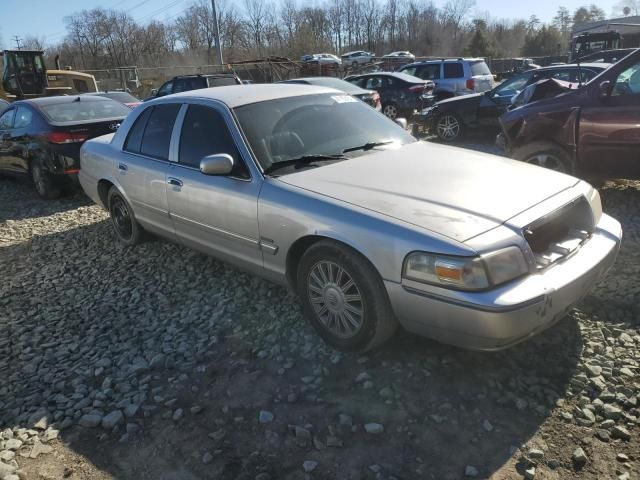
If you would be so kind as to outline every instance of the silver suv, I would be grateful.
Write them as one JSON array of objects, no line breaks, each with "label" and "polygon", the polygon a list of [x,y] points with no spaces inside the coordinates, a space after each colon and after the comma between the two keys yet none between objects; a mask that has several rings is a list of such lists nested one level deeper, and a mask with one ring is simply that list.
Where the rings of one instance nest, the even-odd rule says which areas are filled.
[{"label": "silver suv", "polygon": [[353,65],[364,64],[372,62],[376,54],[364,51],[355,51],[353,52],[348,52],[341,55],[341,59],[344,65]]},{"label": "silver suv", "polygon": [[434,93],[437,100],[490,90],[493,86],[494,78],[484,60],[480,58],[459,58],[457,59],[445,59],[416,62],[402,67],[399,71],[427,80],[433,80],[436,86]]}]

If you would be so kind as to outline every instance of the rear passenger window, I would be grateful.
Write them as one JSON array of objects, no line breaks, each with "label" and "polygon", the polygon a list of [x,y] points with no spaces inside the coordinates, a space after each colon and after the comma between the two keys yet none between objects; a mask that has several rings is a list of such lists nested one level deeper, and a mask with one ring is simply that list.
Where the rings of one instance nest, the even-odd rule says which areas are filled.
[{"label": "rear passenger window", "polygon": [[6,111],[1,117],[0,115],[0,130],[9,129],[13,128],[13,119],[15,111],[14,109]]},{"label": "rear passenger window", "polygon": [[156,105],[151,113],[144,132],[140,153],[151,157],[168,160],[171,136],[174,124],[181,104],[164,104],[162,105]]},{"label": "rear passenger window", "polygon": [[14,122],[14,128],[25,128],[32,124],[32,113],[30,109],[20,106],[18,106]]},{"label": "rear passenger window", "polygon": [[455,63],[449,62],[444,64],[444,79],[451,78],[461,78],[464,76],[463,71],[463,67],[461,63]]},{"label": "rear passenger window", "polygon": [[134,153],[140,153],[143,135],[149,117],[154,107],[149,107],[141,113],[130,130],[124,146],[124,150]]},{"label": "rear passenger window", "polygon": [[184,120],[180,139],[179,156],[179,163],[195,168],[199,168],[202,158],[209,155],[218,154],[229,154],[234,160],[234,168],[230,176],[245,178],[249,177],[248,171],[238,152],[230,132],[221,114],[212,108],[198,105],[190,105]]}]

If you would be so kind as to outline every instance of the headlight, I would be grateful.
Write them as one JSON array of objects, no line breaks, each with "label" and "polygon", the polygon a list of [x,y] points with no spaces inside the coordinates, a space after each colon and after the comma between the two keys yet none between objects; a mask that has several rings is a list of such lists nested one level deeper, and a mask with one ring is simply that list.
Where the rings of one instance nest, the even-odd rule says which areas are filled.
[{"label": "headlight", "polygon": [[528,272],[527,264],[521,251],[518,247],[512,246],[477,257],[458,257],[420,252],[413,252],[406,257],[403,272],[404,278],[418,282],[465,290],[481,290],[507,282]]}]

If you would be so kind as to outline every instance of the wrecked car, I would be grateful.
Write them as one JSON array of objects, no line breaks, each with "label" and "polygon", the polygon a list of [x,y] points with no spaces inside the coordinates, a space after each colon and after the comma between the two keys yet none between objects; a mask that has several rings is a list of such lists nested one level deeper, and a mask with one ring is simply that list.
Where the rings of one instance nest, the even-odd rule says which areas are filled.
[{"label": "wrecked car", "polygon": [[[587,84],[577,89],[568,88],[564,93],[547,92],[552,96],[536,101],[535,97],[529,99],[530,103],[506,112],[500,118],[502,132],[498,141],[512,158],[559,171],[585,177],[606,178],[638,178],[640,174],[638,155],[640,148],[640,48],[606,70]],[[544,87],[536,94],[545,98]]]}]

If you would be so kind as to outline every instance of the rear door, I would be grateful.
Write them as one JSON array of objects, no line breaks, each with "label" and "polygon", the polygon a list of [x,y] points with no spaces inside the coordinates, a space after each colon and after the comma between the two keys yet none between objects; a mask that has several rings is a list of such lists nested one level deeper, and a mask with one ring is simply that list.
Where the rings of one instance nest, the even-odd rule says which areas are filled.
[{"label": "rear door", "polygon": [[16,110],[13,127],[9,132],[9,147],[11,152],[8,158],[9,162],[6,166],[7,170],[19,173],[28,173],[28,158],[32,136],[30,131],[33,121],[33,111],[28,107],[24,105],[19,105]]},{"label": "rear door", "polygon": [[[252,178],[235,142],[240,138],[229,112],[221,107],[191,103],[183,107],[184,114],[179,141],[177,162],[172,164],[168,176],[168,200],[170,215],[175,228],[176,235],[183,243],[223,259],[249,267],[262,267],[262,256],[259,246],[259,235],[257,219],[257,201],[261,183],[257,178]],[[234,160],[234,171],[229,176],[214,176],[201,173],[199,167],[202,158],[214,154],[229,154]]]},{"label": "rear door", "polygon": [[117,171],[117,178],[133,208],[136,218],[145,228],[169,237],[174,237],[173,225],[169,217],[167,199],[167,176],[169,169],[169,162],[174,125],[181,105],[177,103],[166,103],[147,107],[138,117],[128,133],[121,156],[117,160],[115,167]]},{"label": "rear door", "polygon": [[640,176],[640,59],[636,56],[622,64],[616,64],[607,79],[613,84],[611,94],[604,99],[598,93],[598,86],[594,85],[589,90],[590,96],[582,107],[578,132],[578,147],[579,167],[594,173],[610,176],[622,176],[626,178],[636,178]]},{"label": "rear door", "polygon": [[5,170],[3,171],[11,170],[10,166],[14,163],[12,159],[13,150],[11,140],[11,132],[13,127],[16,108],[14,107],[6,110],[0,116],[0,170]]}]

